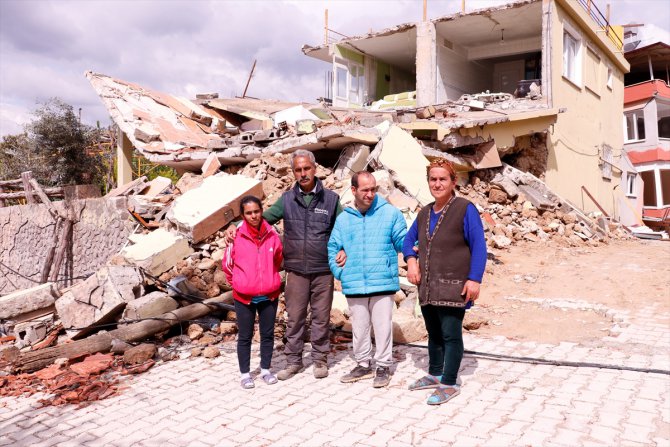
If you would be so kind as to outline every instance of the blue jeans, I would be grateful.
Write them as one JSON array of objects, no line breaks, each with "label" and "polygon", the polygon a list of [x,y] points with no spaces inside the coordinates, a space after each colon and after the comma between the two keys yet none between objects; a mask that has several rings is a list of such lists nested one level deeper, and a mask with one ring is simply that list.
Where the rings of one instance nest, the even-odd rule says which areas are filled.
[{"label": "blue jeans", "polygon": [[442,306],[426,305],[421,307],[428,335],[429,374],[436,376],[442,376],[441,383],[447,385],[455,385],[464,351],[462,332],[462,326],[465,310],[461,308]]}]

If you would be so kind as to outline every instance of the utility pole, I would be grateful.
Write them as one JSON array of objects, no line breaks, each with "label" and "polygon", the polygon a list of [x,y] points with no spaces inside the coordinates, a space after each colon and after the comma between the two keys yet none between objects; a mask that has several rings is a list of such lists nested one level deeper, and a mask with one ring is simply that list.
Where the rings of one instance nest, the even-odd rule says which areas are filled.
[{"label": "utility pole", "polygon": [[251,79],[253,75],[257,61],[255,59],[254,61],[248,78],[242,97],[243,99],[246,95],[250,82]]}]

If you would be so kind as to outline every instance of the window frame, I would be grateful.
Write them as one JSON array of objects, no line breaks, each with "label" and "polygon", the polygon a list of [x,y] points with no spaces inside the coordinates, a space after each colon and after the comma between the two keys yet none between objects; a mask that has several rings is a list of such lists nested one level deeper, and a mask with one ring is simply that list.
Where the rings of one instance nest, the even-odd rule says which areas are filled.
[{"label": "window frame", "polygon": [[[563,61],[562,74],[563,78],[580,88],[583,86],[583,53],[584,43],[580,34],[565,22],[563,30],[563,47],[562,51]],[[566,45],[566,36],[574,42],[574,53],[572,56],[572,64],[569,63],[571,59],[571,55],[567,52],[568,48]]]},{"label": "window frame", "polygon": [[[644,114],[644,109],[634,109],[636,110],[625,111],[623,117],[623,130],[624,142],[625,144],[641,142],[646,140],[646,124]],[[632,139],[628,133],[628,122],[627,120],[629,116],[633,116],[633,120],[634,134]],[[644,130],[643,133],[643,138],[639,138],[640,134],[639,129],[639,122],[641,118]]]},{"label": "window frame", "polygon": [[637,196],[635,189],[636,189],[635,186],[637,179],[638,174],[634,172],[627,172],[626,185],[626,195],[627,197],[636,198]]}]

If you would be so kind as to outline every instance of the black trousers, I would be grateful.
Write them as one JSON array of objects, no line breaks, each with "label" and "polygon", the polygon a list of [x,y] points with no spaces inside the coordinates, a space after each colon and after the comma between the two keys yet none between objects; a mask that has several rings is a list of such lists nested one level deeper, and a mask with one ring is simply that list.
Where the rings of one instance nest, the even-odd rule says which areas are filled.
[{"label": "black trousers", "polygon": [[464,347],[462,333],[462,324],[465,312],[464,308],[446,307],[430,305],[421,306],[428,335],[429,374],[442,377],[441,383],[447,385],[456,385],[458,373],[464,352]]},{"label": "black trousers", "polygon": [[274,345],[274,329],[278,303],[278,299],[261,302],[257,304],[251,303],[247,305],[236,300],[234,301],[237,318],[238,329],[237,352],[239,367],[241,373],[248,373],[250,370],[250,361],[251,347],[256,316],[258,313],[260,338],[260,354],[261,360],[260,365],[262,369],[269,369],[271,365],[272,354]]}]

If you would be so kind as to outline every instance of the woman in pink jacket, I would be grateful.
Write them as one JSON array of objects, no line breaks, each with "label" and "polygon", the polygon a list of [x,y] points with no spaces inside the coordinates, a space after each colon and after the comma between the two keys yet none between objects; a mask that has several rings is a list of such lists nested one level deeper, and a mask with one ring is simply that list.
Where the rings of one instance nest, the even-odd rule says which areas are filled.
[{"label": "woman in pink jacket", "polygon": [[273,384],[277,382],[276,376],[270,372],[271,361],[274,344],[274,328],[281,283],[279,272],[283,257],[282,245],[277,233],[262,217],[262,202],[254,196],[244,196],[240,203],[240,211],[244,220],[237,232],[233,243],[227,247],[223,260],[223,269],[228,281],[232,285],[238,326],[237,354],[241,376],[241,386],[246,389],[254,388],[254,382],[250,374],[250,357],[255,318],[258,313],[260,335],[261,377],[266,384]]}]

